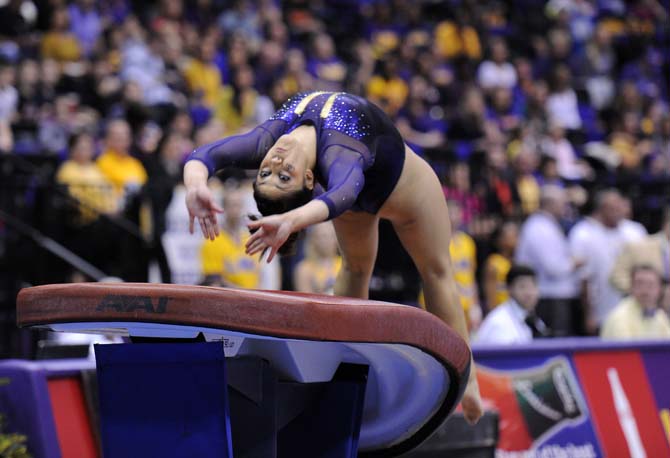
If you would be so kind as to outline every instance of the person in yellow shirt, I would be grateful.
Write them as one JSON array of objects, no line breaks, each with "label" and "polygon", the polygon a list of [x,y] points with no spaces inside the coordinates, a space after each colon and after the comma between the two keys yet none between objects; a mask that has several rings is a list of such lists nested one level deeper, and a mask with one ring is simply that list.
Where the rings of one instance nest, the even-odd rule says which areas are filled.
[{"label": "person in yellow shirt", "polygon": [[476,329],[481,321],[482,315],[481,308],[479,302],[476,280],[476,246],[472,237],[460,229],[462,219],[461,212],[461,208],[458,202],[450,199],[448,203],[449,214],[453,229],[450,245],[450,255],[453,267],[455,281],[458,288],[461,305],[465,313],[466,319],[470,330]]},{"label": "person in yellow shirt", "polygon": [[131,134],[129,125],[125,120],[116,119],[109,122],[106,130],[105,141],[105,151],[97,158],[97,164],[105,177],[111,183],[118,198],[123,198],[129,193],[136,193],[147,182],[147,175],[144,167],[140,161],[130,155]]},{"label": "person in yellow shirt", "polygon": [[337,238],[331,222],[325,222],[312,227],[308,233],[306,243],[306,257],[297,264],[294,274],[294,287],[296,291],[324,294],[333,294],[336,277],[341,265],[341,259],[338,253]]},{"label": "person in yellow shirt", "polygon": [[[254,87],[254,73],[252,69],[246,65],[237,69],[233,73],[233,80],[231,84],[223,87],[220,92],[220,96],[215,107],[215,116],[224,123],[228,134],[233,134],[249,130],[255,126],[258,121],[257,117],[262,108],[263,98]],[[272,113],[272,106],[267,114],[268,118]],[[267,102],[271,105],[269,98]]]},{"label": "person in yellow shirt", "polygon": [[184,77],[191,91],[195,93],[202,93],[204,103],[210,108],[214,108],[218,102],[221,95],[222,85],[222,79],[220,71],[213,61],[216,53],[216,45],[214,39],[208,38],[201,43],[199,51],[199,57],[189,60],[183,70]]},{"label": "person in yellow shirt", "polygon": [[482,56],[481,42],[475,28],[469,25],[465,24],[460,25],[453,21],[446,20],[437,24],[434,31],[434,45],[437,52],[440,57],[449,59],[453,59],[457,57],[464,56],[474,60],[479,60]]},{"label": "person in yellow shirt", "polygon": [[385,110],[389,115],[394,116],[404,105],[409,94],[409,88],[407,84],[398,74],[398,69],[397,58],[392,54],[387,54],[381,62],[382,69],[381,73],[372,76],[367,86],[367,97],[373,102],[377,104]]},{"label": "person in yellow shirt", "polygon": [[252,257],[245,254],[245,245],[250,235],[243,221],[244,196],[240,190],[232,189],[225,191],[223,202],[223,220],[219,237],[212,241],[205,239],[200,251],[202,270],[206,284],[249,289],[254,289],[258,287],[260,279],[260,263],[257,257]]},{"label": "person in yellow shirt", "polygon": [[603,339],[670,339],[670,320],[660,305],[662,293],[662,281],[660,273],[651,265],[638,265],[632,270],[630,296],[623,299],[610,313],[606,318],[600,334]]},{"label": "person in yellow shirt", "polygon": [[106,179],[99,167],[93,160],[94,150],[93,138],[87,134],[83,133],[75,135],[70,139],[69,148],[69,158],[59,168],[55,180],[60,184],[67,186],[69,194],[80,202],[78,219],[78,223],[83,225],[88,224],[96,220],[100,214],[107,214],[114,213],[117,207],[110,182]]},{"label": "person in yellow shirt", "polygon": [[70,62],[79,60],[81,54],[81,50],[78,42],[74,34],[69,31],[69,18],[67,9],[63,6],[55,10],[52,17],[51,29],[44,35],[41,45],[41,54],[44,59],[53,59],[60,62]]},{"label": "person in yellow shirt", "polygon": [[487,257],[484,264],[483,283],[483,291],[485,303],[488,312],[499,305],[508,300],[509,296],[506,281],[506,277],[511,266],[518,239],[518,226],[515,222],[507,221],[501,224],[494,232],[491,237],[494,247],[494,252]]}]

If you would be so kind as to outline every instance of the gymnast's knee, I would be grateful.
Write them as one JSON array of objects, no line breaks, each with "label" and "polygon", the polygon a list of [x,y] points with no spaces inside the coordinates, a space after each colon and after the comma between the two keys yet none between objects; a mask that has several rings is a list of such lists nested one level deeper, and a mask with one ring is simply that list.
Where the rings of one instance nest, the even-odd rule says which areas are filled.
[{"label": "gymnast's knee", "polygon": [[367,262],[354,262],[343,260],[341,267],[341,273],[348,276],[350,278],[365,279],[370,277],[372,273],[374,266]]},{"label": "gymnast's knee", "polygon": [[421,277],[425,283],[434,283],[447,281],[451,274],[451,270],[448,262],[440,260],[435,261],[431,261],[422,266],[418,266]]}]

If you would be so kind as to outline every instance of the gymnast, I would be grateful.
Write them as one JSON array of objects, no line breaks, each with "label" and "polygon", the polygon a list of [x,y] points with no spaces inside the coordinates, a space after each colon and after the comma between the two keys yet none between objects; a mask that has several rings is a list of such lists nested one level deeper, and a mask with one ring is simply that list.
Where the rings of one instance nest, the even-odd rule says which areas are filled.
[{"label": "gymnast", "polygon": [[[390,220],[402,243],[413,259],[422,277],[426,308],[447,323],[468,342],[468,334],[464,317],[457,295],[449,253],[450,227],[446,203],[439,180],[430,166],[406,145],[389,117],[375,105],[365,99],[346,93],[312,92],[297,95],[290,99],[267,121],[245,134],[232,136],[198,148],[191,154],[184,170],[184,180],[187,190],[186,201],[192,234],[196,218],[204,237],[213,240],[219,232],[216,216],[221,211],[207,185],[208,177],[225,167],[233,167],[258,170],[254,184],[254,197],[262,217],[247,224],[252,232],[245,249],[250,256],[269,250],[268,263],[277,254],[289,253],[298,233],[311,225],[332,219],[343,259],[334,289],[336,295],[367,299],[370,280],[378,248],[378,224],[380,217]],[[462,404],[465,417],[472,424],[483,414],[473,363]]]}]

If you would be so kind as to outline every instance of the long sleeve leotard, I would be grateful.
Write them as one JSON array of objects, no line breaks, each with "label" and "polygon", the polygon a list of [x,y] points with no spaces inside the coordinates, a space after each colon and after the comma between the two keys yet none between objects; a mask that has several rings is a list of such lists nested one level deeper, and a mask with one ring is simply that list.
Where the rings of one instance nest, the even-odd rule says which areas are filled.
[{"label": "long sleeve leotard", "polygon": [[231,136],[196,149],[189,158],[202,161],[207,167],[210,174],[225,167],[235,167],[247,169],[257,169],[268,151],[279,137],[304,124],[310,124],[316,129],[317,143],[315,177],[325,191],[315,199],[321,199],[328,207],[330,220],[348,210],[376,213],[394,189],[403,167],[405,155],[403,140],[390,119],[376,106],[362,98],[347,93],[312,92],[298,95],[290,99],[268,120],[246,134]]}]

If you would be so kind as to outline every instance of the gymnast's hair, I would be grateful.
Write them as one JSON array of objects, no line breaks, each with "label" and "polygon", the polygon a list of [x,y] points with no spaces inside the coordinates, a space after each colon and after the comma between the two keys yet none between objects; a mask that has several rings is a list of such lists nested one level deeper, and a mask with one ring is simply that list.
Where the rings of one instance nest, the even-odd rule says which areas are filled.
[{"label": "gymnast's hair", "polygon": [[[287,212],[304,205],[311,201],[313,196],[313,191],[305,187],[297,191],[290,193],[279,199],[271,199],[265,196],[259,191],[255,181],[253,184],[254,196],[258,209],[263,216],[267,216],[277,214],[281,214]],[[281,256],[293,256],[296,252],[297,246],[297,242],[304,234],[304,230],[291,234],[287,240],[278,251]],[[250,216],[252,220],[255,217]]]}]

